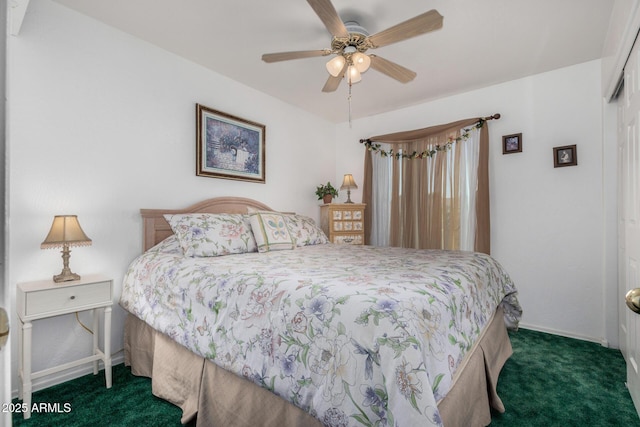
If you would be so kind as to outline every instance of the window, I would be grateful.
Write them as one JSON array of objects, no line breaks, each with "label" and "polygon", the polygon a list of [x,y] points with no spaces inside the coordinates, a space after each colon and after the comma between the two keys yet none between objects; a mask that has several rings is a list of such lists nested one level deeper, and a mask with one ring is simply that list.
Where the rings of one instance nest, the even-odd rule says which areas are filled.
[{"label": "window", "polygon": [[[365,191],[365,202],[370,206],[369,243],[378,246],[396,246],[431,249],[478,250],[488,253],[488,242],[489,230],[487,153],[481,153],[483,144],[487,146],[488,134],[485,127],[477,125],[462,127],[457,122],[448,127],[444,126],[435,127],[436,132],[408,142],[386,142],[378,144],[378,150],[368,150],[365,155],[370,156],[365,168],[365,186],[370,185],[370,191]],[[481,246],[479,250],[477,235],[478,223],[482,228]],[[478,222],[478,213],[483,217]]]}]

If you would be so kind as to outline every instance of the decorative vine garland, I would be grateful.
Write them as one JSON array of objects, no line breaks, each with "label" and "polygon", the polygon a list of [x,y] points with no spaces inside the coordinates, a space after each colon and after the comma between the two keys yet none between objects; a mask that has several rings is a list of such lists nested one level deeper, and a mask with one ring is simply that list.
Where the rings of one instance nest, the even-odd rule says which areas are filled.
[{"label": "decorative vine garland", "polygon": [[372,142],[370,139],[361,139],[360,143],[364,144],[368,151],[371,151],[378,154],[383,157],[390,157],[410,159],[418,159],[431,158],[439,151],[443,152],[449,150],[454,143],[466,140],[470,137],[470,132],[474,129],[478,129],[482,128],[486,121],[486,119],[479,119],[478,123],[468,128],[463,129],[463,133],[459,136],[455,138],[450,137],[444,145],[436,145],[434,148],[420,152],[413,151],[412,153],[396,152],[392,149],[386,150],[381,149],[381,144]]}]

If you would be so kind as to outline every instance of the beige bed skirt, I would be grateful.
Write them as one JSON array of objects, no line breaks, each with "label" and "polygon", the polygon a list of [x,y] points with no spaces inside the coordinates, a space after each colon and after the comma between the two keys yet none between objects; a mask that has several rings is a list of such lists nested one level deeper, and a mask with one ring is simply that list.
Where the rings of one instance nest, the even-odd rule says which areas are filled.
[{"label": "beige bed skirt", "polygon": [[[272,393],[247,380],[225,370],[195,354],[153,329],[133,315],[128,315],[125,326],[125,364],[131,368],[133,374],[152,378],[152,393],[182,408],[183,415],[181,420],[183,424],[196,417],[196,426],[250,427],[258,426],[271,427],[322,427],[321,423],[315,418]],[[438,406],[444,427],[466,426],[485,426],[491,423],[491,408],[504,413],[504,407],[496,392],[499,372],[512,352],[501,309],[494,316],[493,320],[459,370],[453,387]]]}]

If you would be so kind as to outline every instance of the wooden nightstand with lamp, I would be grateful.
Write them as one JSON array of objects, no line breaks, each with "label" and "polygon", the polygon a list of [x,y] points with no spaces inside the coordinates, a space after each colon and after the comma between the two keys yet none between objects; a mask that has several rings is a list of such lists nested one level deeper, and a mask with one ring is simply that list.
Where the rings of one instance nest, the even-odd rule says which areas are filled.
[{"label": "wooden nightstand with lamp", "polygon": [[325,204],[321,205],[321,217],[320,224],[322,229],[332,243],[358,245],[363,245],[365,229],[364,224],[364,213],[366,205],[364,204],[353,203],[350,198],[350,190],[353,188],[358,188],[351,174],[346,174],[342,183],[341,190],[347,190],[348,195],[347,200],[344,204]]},{"label": "wooden nightstand with lamp", "polygon": [[[27,420],[31,415],[32,380],[46,375],[92,362],[94,375],[98,373],[98,363],[100,359],[104,362],[106,387],[110,388],[112,384],[111,357],[110,349],[112,292],[112,279],[99,275],[88,275],[82,278],[69,270],[70,246],[79,246],[90,245],[91,241],[82,230],[75,216],[56,216],[48,236],[42,244],[42,248],[62,247],[64,267],[61,273],[48,280],[18,283],[16,294],[16,306],[20,324],[18,331],[19,373],[20,378],[19,389],[19,397],[23,402],[23,416]],[[32,350],[32,321],[86,310],[93,310],[93,336],[92,355],[78,360],[37,372],[32,372],[31,366]],[[99,312],[101,308],[104,315],[104,336],[103,351],[99,347]]]}]

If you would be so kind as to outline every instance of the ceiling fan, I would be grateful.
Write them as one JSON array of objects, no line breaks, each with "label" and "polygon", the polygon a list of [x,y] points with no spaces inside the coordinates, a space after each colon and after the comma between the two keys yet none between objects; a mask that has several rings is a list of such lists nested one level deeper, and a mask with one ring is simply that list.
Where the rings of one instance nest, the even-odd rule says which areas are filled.
[{"label": "ceiling fan", "polygon": [[367,50],[385,46],[442,28],[444,18],[435,10],[431,10],[373,35],[369,35],[366,30],[353,21],[343,22],[330,0],[307,0],[332,36],[331,48],[316,50],[283,52],[263,54],[261,59],[267,63],[331,55],[337,55],[326,64],[327,69],[330,75],[322,90],[324,92],[332,92],[337,89],[342,79],[346,74],[349,85],[359,82],[362,74],[370,67],[390,77],[403,83],[407,83],[415,78],[416,73],[400,65],[374,54],[365,54]]}]

